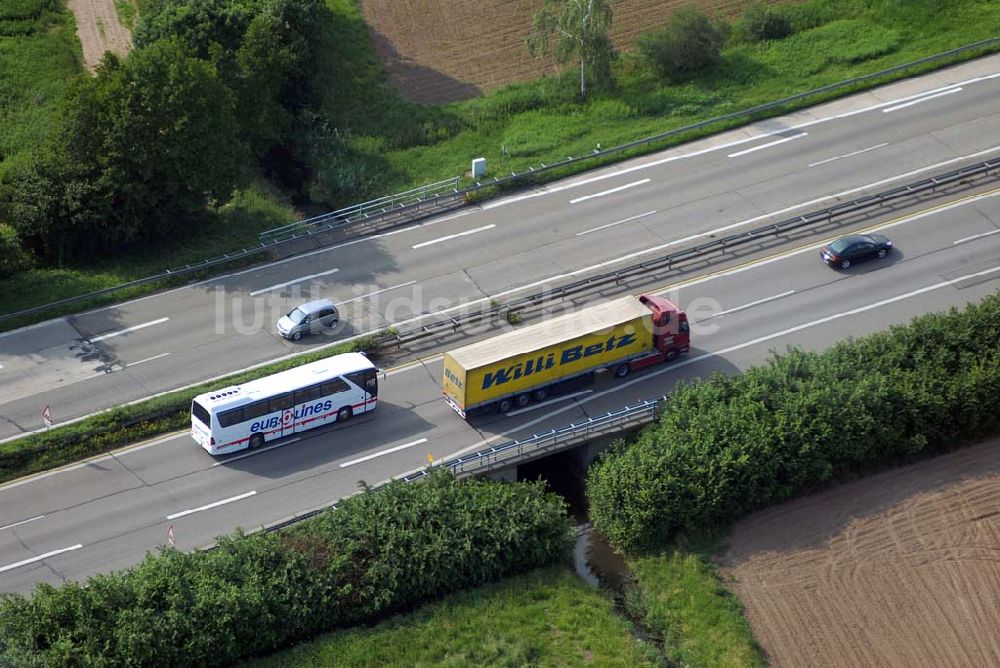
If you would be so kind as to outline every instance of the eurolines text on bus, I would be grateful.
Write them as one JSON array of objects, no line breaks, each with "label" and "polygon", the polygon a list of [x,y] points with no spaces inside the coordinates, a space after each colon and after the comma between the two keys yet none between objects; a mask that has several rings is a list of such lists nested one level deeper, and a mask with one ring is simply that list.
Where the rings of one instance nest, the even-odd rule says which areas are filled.
[{"label": "eurolines text on bus", "polygon": [[[333,400],[319,401],[314,404],[295,409],[294,416],[295,420],[324,412],[332,411],[333,407]],[[281,423],[281,416],[275,416],[252,423],[250,431],[253,433],[277,428]]]}]

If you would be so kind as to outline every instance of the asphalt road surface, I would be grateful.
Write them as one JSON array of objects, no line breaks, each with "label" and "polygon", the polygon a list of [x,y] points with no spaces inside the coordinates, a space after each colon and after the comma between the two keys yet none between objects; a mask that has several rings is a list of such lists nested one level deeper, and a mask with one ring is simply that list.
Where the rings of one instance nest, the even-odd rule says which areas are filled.
[{"label": "asphalt road surface", "polygon": [[820,350],[848,336],[859,336],[907,321],[915,315],[973,302],[1000,289],[1000,190],[965,194],[949,203],[897,212],[876,223],[858,225],[855,229],[879,229],[896,242],[892,255],[840,271],[825,266],[817,255],[822,236],[798,240],[751,258],[734,259],[729,266],[654,289],[678,301],[691,316],[693,350],[681,361],[634,374],[622,381],[602,377],[584,394],[466,423],[445,404],[440,395],[440,356],[434,355],[387,371],[375,414],[291,438],[277,447],[215,459],[184,434],[167,437],[80,464],[0,487],[0,591],[29,591],[37,582],[59,582],[128,566],[167,541],[167,529],[172,525],[178,549],[199,548],[237,527],[254,528],[318,507],[356,491],[361,480],[373,483],[426,464],[429,453],[437,459],[512,437],[521,437],[668,392],[679,379],[738,372],[791,345]]},{"label": "asphalt road surface", "polygon": [[[42,428],[42,408],[48,404],[57,423],[303,351],[470,302],[538,290],[581,275],[656,256],[677,247],[906,183],[996,155],[1000,148],[1000,56],[994,56],[760,123],[535,190],[371,237],[348,240],[334,247],[106,308],[51,321],[0,336],[0,440]],[[336,332],[293,343],[281,339],[273,329],[277,318],[299,302],[322,296],[340,303],[344,326]]]}]

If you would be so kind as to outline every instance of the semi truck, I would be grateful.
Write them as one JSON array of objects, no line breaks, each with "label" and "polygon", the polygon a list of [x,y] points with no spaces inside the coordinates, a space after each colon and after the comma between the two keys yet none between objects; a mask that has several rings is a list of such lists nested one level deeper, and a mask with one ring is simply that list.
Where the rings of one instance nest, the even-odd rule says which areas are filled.
[{"label": "semi truck", "polygon": [[626,376],[633,370],[673,360],[689,350],[690,333],[686,314],[670,300],[653,294],[616,299],[509,332],[444,353],[442,389],[446,401],[465,419],[470,412],[494,409],[505,412],[548,398],[550,394],[581,380],[588,380],[599,370],[609,369],[619,378]]}]

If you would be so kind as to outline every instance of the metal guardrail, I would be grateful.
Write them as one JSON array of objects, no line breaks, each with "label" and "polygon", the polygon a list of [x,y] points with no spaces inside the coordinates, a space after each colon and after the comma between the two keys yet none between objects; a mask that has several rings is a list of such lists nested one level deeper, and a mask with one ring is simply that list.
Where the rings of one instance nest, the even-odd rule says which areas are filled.
[{"label": "metal guardrail", "polygon": [[809,227],[831,224],[843,218],[869,213],[873,210],[901,203],[905,200],[937,193],[943,189],[958,186],[967,186],[1000,176],[1000,156],[986,161],[876,194],[867,196],[749,230],[713,240],[619,269],[588,277],[544,291],[461,315],[443,317],[437,321],[396,332],[390,339],[402,344],[409,343],[430,337],[456,332],[459,328],[501,321],[510,313],[523,313],[533,308],[540,308],[554,301],[609,286],[615,286],[637,277],[648,277],[658,271],[669,270],[682,263],[711,256],[715,254]]},{"label": "metal guardrail", "polygon": [[[433,469],[449,468],[456,477],[466,477],[484,473],[522,461],[527,461],[572,447],[595,437],[616,433],[647,424],[655,420],[669,396],[661,397],[611,411],[605,414],[521,440],[514,440],[475,452],[444,460],[366,488],[364,492],[375,492],[393,482],[400,481],[407,483],[418,482],[428,477]],[[262,528],[266,532],[279,530],[320,514],[328,510],[335,510],[338,503],[332,503],[282,520]]]},{"label": "metal guardrail", "polygon": [[638,404],[621,408],[565,427],[534,435],[525,439],[511,441],[475,452],[449,459],[399,478],[409,482],[425,477],[433,467],[448,467],[456,477],[474,475],[504,467],[516,462],[527,461],[572,447],[595,437],[619,432],[654,421],[668,397],[663,396],[657,399],[644,401]]},{"label": "metal guardrail", "polygon": [[[821,95],[857,86],[863,83],[904,72],[917,67],[947,60],[955,56],[978,50],[990,50],[1000,46],[1000,37],[984,40],[873,73],[832,84],[743,110],[685,126],[606,149],[575,157],[571,156],[559,162],[537,167],[529,166],[526,171],[494,179],[488,183],[477,182],[472,186],[388,209],[399,216],[396,225],[411,221],[410,212],[423,216],[423,211],[446,199],[458,199],[486,188],[508,185],[577,163],[598,160],[645,145],[650,145],[740,118],[751,119],[755,116]],[[7,314],[0,314],[0,322],[14,318],[36,314],[62,306],[86,301],[133,287],[198,272],[235,261],[247,259],[318,232],[331,230],[320,223],[314,230],[288,237],[261,243],[259,247],[239,250],[222,256],[168,270],[162,273],[92,292]],[[342,220],[335,228],[369,223],[373,218],[361,216],[352,220]],[[458,182],[458,177],[440,183]],[[310,221],[302,221],[293,225],[306,225]],[[334,216],[339,212],[334,212],[326,216]],[[423,188],[432,188],[435,184]]]},{"label": "metal guardrail", "polygon": [[261,243],[268,244],[300,238],[375,219],[380,219],[394,212],[418,207],[422,204],[445,197],[454,197],[458,191],[459,176],[426,185],[407,191],[373,200],[262,232],[258,235]]}]

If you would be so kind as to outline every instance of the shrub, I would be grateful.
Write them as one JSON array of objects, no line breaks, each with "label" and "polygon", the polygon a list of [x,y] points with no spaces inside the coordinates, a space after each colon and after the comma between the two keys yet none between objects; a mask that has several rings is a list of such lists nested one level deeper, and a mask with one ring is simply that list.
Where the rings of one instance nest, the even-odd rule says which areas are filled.
[{"label": "shrub", "polygon": [[793,34],[793,28],[791,18],[780,8],[760,2],[755,2],[744,11],[742,27],[750,41],[757,41],[778,40]]},{"label": "shrub", "polygon": [[655,547],[679,533],[718,528],[745,514],[841,478],[938,451],[1000,432],[1000,294],[960,311],[923,316],[906,325],[855,341],[844,342],[821,354],[793,350],[739,376],[720,376],[678,387],[657,424],[643,431],[634,443],[613,447],[589,472],[587,489],[593,523],[619,548],[631,552]]},{"label": "shrub", "polygon": [[727,28],[721,24],[713,24],[707,16],[695,7],[683,7],[677,11],[660,31],[641,35],[636,44],[637,50],[659,79],[667,82],[684,80],[722,62],[721,50],[727,39]]},{"label": "shrub", "polygon": [[85,586],[73,583],[57,587],[40,585],[33,597],[0,593],[0,664],[83,665],[226,665],[326,630],[374,620],[429,598],[565,559],[572,539],[564,502],[537,483],[456,482],[448,472],[438,472],[422,484],[395,482],[382,489],[347,499],[339,508],[280,532],[223,538],[213,551],[188,554],[169,549],[124,572],[92,577]]},{"label": "shrub", "polygon": [[5,278],[30,267],[31,259],[21,246],[19,238],[16,232],[11,226],[0,223],[0,278]]}]

